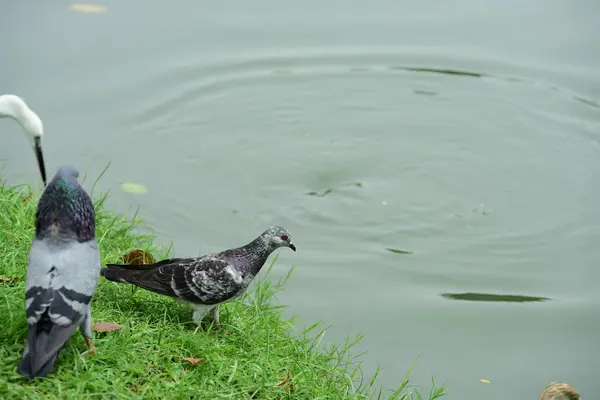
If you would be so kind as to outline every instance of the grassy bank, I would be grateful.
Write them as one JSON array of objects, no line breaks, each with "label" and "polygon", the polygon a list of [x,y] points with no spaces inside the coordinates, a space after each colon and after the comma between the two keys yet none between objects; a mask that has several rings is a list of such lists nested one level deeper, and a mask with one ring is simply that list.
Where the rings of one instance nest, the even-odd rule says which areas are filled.
[{"label": "grassy bank", "polygon": [[[283,398],[306,399],[377,398],[422,399],[399,375],[397,392],[382,392],[375,387],[374,380],[362,376],[356,359],[351,356],[351,342],[336,348],[319,345],[322,335],[318,324],[305,331],[297,331],[291,322],[281,315],[281,308],[271,305],[270,301],[284,282],[272,283],[265,279],[266,270],[243,299],[221,307],[221,323],[226,332],[220,332],[209,327],[200,332],[192,322],[189,308],[170,299],[130,286],[120,285],[101,279],[93,300],[92,313],[94,321],[115,322],[124,326],[113,332],[96,333],[94,340],[98,354],[87,359],[80,356],[86,347],[80,334],[75,334],[60,356],[51,375],[46,379],[27,382],[16,373],[16,366],[23,350],[26,327],[24,296],[27,258],[33,236],[34,215],[39,193],[27,186],[9,187],[0,182],[0,313],[2,320],[0,336],[0,399],[97,398],[217,399],[222,398],[245,399],[272,399]],[[103,210],[104,197],[95,202],[97,215],[97,237],[104,263],[119,262],[122,254],[136,248],[148,250],[158,259],[168,256],[168,250],[154,245],[152,237],[137,234],[137,220],[120,217]],[[442,389],[433,388],[422,394],[423,398],[438,398]]]}]

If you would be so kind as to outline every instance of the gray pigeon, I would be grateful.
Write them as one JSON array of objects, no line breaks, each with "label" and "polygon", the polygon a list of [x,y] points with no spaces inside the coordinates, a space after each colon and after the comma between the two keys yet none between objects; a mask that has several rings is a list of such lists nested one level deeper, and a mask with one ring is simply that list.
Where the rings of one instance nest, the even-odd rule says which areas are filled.
[{"label": "gray pigeon", "polygon": [[44,377],[50,372],[60,351],[66,344],[76,329],[80,328],[91,354],[95,354],[95,349],[91,341],[91,309],[90,302],[99,279],[100,271],[100,256],[95,236],[95,215],[92,201],[77,179],[80,173],[72,167],[66,166],[60,168],[41,196],[36,213],[35,228],[36,233],[29,256],[26,286],[26,310],[28,325],[27,343],[17,371],[26,378]]},{"label": "gray pigeon", "polygon": [[241,295],[260,271],[270,254],[279,247],[289,247],[296,252],[296,247],[292,243],[290,233],[284,228],[275,225],[245,246],[195,258],[176,258],[163,260],[153,264],[137,265],[108,264],[101,271],[102,276],[111,281],[131,284],[159,294],[169,296],[188,304],[193,310],[193,320],[199,325],[208,312],[212,310],[215,324],[219,327],[219,305]]}]

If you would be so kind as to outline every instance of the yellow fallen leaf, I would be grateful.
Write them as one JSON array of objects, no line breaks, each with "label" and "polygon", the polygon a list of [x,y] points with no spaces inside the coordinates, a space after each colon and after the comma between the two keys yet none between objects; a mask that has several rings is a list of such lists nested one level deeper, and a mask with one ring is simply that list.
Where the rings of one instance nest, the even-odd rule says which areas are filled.
[{"label": "yellow fallen leaf", "polygon": [[144,194],[148,192],[147,188],[142,185],[130,182],[122,182],[121,184],[121,188],[123,191],[135,194]]},{"label": "yellow fallen leaf", "polygon": [[486,383],[490,384],[491,382],[489,380],[485,379],[480,379],[481,384],[482,383]]},{"label": "yellow fallen leaf", "polygon": [[78,12],[87,13],[102,13],[107,11],[107,7],[102,5],[88,4],[72,4],[69,8],[70,10]]}]

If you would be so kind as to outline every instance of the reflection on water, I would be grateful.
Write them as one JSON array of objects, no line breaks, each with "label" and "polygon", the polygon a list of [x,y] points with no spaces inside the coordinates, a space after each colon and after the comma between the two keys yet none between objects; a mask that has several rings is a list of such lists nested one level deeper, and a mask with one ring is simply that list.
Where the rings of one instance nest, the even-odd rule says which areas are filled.
[{"label": "reflection on water", "polygon": [[589,106],[596,108],[600,108],[600,104],[597,102],[593,100],[584,98],[580,96],[573,96],[573,99]]},{"label": "reflection on water", "polygon": [[411,253],[413,252],[404,250],[398,249],[390,248],[386,248],[387,251],[397,254],[413,254]]},{"label": "reflection on water", "polygon": [[481,293],[444,293],[440,296],[450,299],[457,300],[471,301],[492,302],[515,302],[519,303],[528,302],[541,302],[551,300],[545,297],[541,297],[518,295],[497,294]]},{"label": "reflection on water", "polygon": [[418,95],[433,96],[438,95],[439,93],[429,90],[422,90],[416,89],[412,92]]},{"label": "reflection on water", "polygon": [[306,192],[305,195],[310,196],[320,197],[324,197],[334,191],[334,190],[346,187],[355,187],[362,188],[363,186],[361,182],[352,182],[347,184],[341,185],[335,188],[329,188],[325,189],[322,191],[314,191]]},{"label": "reflection on water", "polygon": [[391,66],[390,69],[395,70],[402,70],[414,72],[421,72],[432,73],[453,75],[473,77],[481,77],[485,75],[477,72],[463,71],[451,69],[438,68],[418,67]]}]

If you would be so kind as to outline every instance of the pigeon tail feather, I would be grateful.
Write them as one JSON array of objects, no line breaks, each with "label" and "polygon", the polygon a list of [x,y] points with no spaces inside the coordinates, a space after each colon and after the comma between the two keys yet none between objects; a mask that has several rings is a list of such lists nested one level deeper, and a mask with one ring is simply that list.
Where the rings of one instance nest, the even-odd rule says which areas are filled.
[{"label": "pigeon tail feather", "polygon": [[[114,282],[131,284],[156,293],[169,296],[175,296],[171,288],[155,281],[143,280],[141,274],[149,269],[149,268],[138,270],[127,268],[123,268],[122,266],[108,263],[107,268],[101,268],[101,275],[108,280]],[[148,267],[145,265],[137,265],[137,267]]]},{"label": "pigeon tail feather", "polygon": [[108,264],[106,268],[101,268],[101,275],[109,281],[125,283],[132,283],[126,278],[134,274],[136,270],[123,268],[121,265]]},{"label": "pigeon tail feather", "polygon": [[45,377],[52,369],[60,352],[66,345],[77,325],[61,326],[53,323],[46,312],[36,324],[30,326],[27,341],[26,350],[18,366],[18,373],[27,378],[32,379],[38,377]]},{"label": "pigeon tail feather", "polygon": [[56,354],[51,355],[50,359],[44,364],[36,368],[35,360],[32,354],[29,352],[24,355],[18,366],[18,373],[28,379],[33,379],[37,377],[45,377],[52,369],[55,363],[60,352],[60,350],[55,353]]}]

